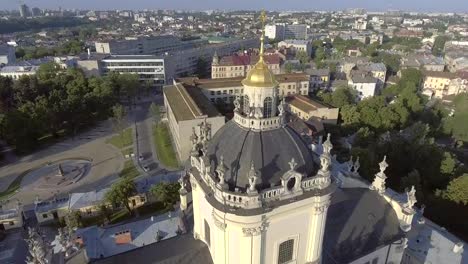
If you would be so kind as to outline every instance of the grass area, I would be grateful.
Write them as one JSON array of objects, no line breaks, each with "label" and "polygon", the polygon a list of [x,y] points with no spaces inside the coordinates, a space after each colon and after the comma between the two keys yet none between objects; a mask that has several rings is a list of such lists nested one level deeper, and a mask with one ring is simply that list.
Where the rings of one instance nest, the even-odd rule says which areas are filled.
[{"label": "grass area", "polygon": [[175,151],[172,145],[170,134],[169,130],[166,124],[159,123],[153,126],[153,135],[157,153],[158,158],[163,165],[170,168],[176,168],[179,166]]},{"label": "grass area", "polygon": [[28,171],[24,172],[16,177],[14,180],[8,187],[5,191],[1,192],[0,193],[0,200],[2,200],[8,197],[14,193],[20,188],[23,177],[29,173],[29,169]]},{"label": "grass area", "polygon": [[136,168],[134,164],[132,159],[125,161],[123,170],[121,171],[119,176],[122,177],[128,177],[131,179],[132,179],[140,175],[139,171]]},{"label": "grass area", "polygon": [[120,149],[130,146],[134,143],[133,142],[132,128],[127,128],[120,134],[114,136],[106,141],[106,143],[111,144]]}]

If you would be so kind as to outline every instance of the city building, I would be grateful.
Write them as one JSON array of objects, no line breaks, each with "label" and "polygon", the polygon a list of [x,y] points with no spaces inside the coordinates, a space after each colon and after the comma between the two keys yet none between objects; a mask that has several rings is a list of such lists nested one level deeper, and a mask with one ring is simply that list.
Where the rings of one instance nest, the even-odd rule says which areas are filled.
[{"label": "city building", "polygon": [[[174,145],[180,161],[186,161],[192,150],[192,141],[196,140],[201,142],[209,140],[212,134],[204,134],[205,128],[210,127],[211,133],[214,133],[225,124],[225,118],[216,109],[197,87],[189,87],[182,84],[174,82],[174,84],[169,86],[165,86],[163,90],[164,98],[164,104],[168,126],[171,132]],[[195,130],[198,134],[197,138],[190,137]]]},{"label": "city building", "polygon": [[[263,38],[262,34],[259,62],[251,69],[242,83],[244,89],[243,98],[235,101],[234,118],[226,124],[206,142],[193,141],[186,179],[190,181],[194,223],[193,232],[195,238],[204,242],[208,248],[213,263],[333,263],[400,262],[405,245],[404,234],[411,229],[412,218],[414,214],[415,193],[413,189],[405,195],[396,194],[385,188],[385,170],[388,165],[384,159],[380,164],[380,170],[372,184],[343,175],[338,179],[332,176],[331,165],[333,161],[330,152],[332,148],[330,137],[320,146],[321,152],[317,157],[299,135],[285,123],[285,105],[279,101],[277,90],[278,83],[263,59]],[[346,173],[351,174],[349,165]],[[320,160],[320,165],[313,161]]]},{"label": "city building", "polygon": [[[113,55],[103,58],[100,62],[100,67],[103,74],[105,75],[111,72],[137,74],[141,83],[155,87],[161,87],[166,83],[165,68],[165,59],[159,56],[143,55],[127,55],[125,56]],[[92,64],[91,73],[94,67]]]},{"label": "city building", "polygon": [[288,24],[290,25],[285,25],[284,30],[284,39],[307,39],[307,25],[303,24]]},{"label": "city building", "polygon": [[[226,56],[237,52],[242,49],[247,50],[258,46],[258,39],[233,39],[225,42],[205,45],[195,48],[173,52],[164,55],[163,57],[165,61],[165,71],[167,83],[170,83],[173,79],[184,76],[188,76],[194,74],[199,70],[206,70],[208,73],[211,67],[210,64],[215,53],[220,56]],[[207,62],[207,69],[198,69],[198,67],[200,60]]]},{"label": "city building", "polygon": [[301,40],[307,39],[307,25],[303,24],[276,24],[272,25],[266,25],[265,30],[265,36],[269,39],[275,40],[294,39],[303,39]]},{"label": "city building", "polygon": [[[188,87],[198,87],[208,99],[213,103],[221,103],[232,104],[238,96],[242,97],[244,94],[244,88],[242,84],[242,77],[215,79],[200,79],[196,77],[179,78],[178,80],[181,84]],[[302,95],[307,95],[309,91],[310,79],[309,75],[301,73],[291,73],[289,74],[281,74],[275,75],[275,78],[278,83],[278,95],[282,97],[286,96],[299,94]]]},{"label": "city building", "polygon": [[7,65],[16,62],[15,49],[15,47],[7,44],[0,44],[0,66]]},{"label": "city building", "polygon": [[35,207],[34,211],[36,216],[36,218],[39,224],[43,224],[53,222],[57,222],[61,218],[65,217],[69,211],[68,208],[69,203],[69,199],[68,195],[63,197],[54,197],[53,199],[46,201],[39,201],[39,200],[35,202]]},{"label": "city building", "polygon": [[[216,53],[213,57],[211,67],[211,75],[212,79],[222,78],[241,77],[245,77],[246,74],[259,59],[259,55],[249,54],[236,54],[219,58]],[[268,67],[276,74],[280,74],[280,57],[276,54],[265,56],[265,58],[268,63]]]},{"label": "city building", "polygon": [[310,98],[306,96],[300,95],[286,97],[287,111],[295,115],[304,120],[308,120],[311,118],[316,118],[324,123],[332,124],[336,125],[338,121],[339,108],[335,108],[324,104]]},{"label": "city building", "polygon": [[355,20],[353,27],[353,29],[358,30],[366,30],[367,28],[367,23],[368,23],[365,18],[359,18]]},{"label": "city building", "polygon": [[23,222],[22,207],[19,203],[12,202],[7,203],[9,204],[3,204],[0,208],[0,231],[3,231],[12,229],[16,228],[20,228],[23,226]]},{"label": "city building", "polygon": [[378,80],[372,76],[356,74],[349,78],[348,81],[348,85],[355,89],[358,93],[357,97],[360,101],[361,100],[366,98],[375,96],[377,91],[377,86]]},{"label": "city building", "polygon": [[468,81],[468,74],[465,72],[452,73],[448,72],[434,72],[426,71],[422,73],[424,74],[423,87],[422,93],[426,95],[430,98],[434,97],[437,98],[442,98],[446,96],[452,95],[456,95],[467,91]]},{"label": "city building", "polygon": [[284,74],[276,75],[275,78],[278,83],[278,97],[284,97],[294,95],[308,95],[310,88],[310,76],[306,74],[296,73],[292,73],[290,74]]},{"label": "city building", "polygon": [[411,55],[403,57],[401,61],[401,65],[400,69],[403,70],[412,68],[421,70],[430,71],[437,71],[441,72],[444,71],[445,67],[445,63],[443,58],[437,57],[431,54],[413,54],[415,55]]},{"label": "city building", "polygon": [[283,48],[288,48],[292,50],[296,53],[299,51],[305,52],[309,58],[312,54],[312,45],[310,41],[304,40],[291,39],[287,39],[278,43],[278,48],[285,47]]},{"label": "city building", "polygon": [[0,69],[0,76],[9,77],[13,79],[13,80],[17,80],[23,76],[27,76],[36,74],[36,73],[39,68],[39,66],[6,66]]},{"label": "city building", "polygon": [[[172,247],[170,251],[165,253],[157,248],[153,248],[159,255],[157,260],[163,261],[165,255],[167,258],[168,253],[175,250],[185,250],[189,251],[193,249],[180,245],[184,248],[179,248],[176,243],[178,239],[176,237],[180,234],[184,227],[181,223],[178,211],[147,218],[116,225],[104,227],[93,226],[79,229],[75,232],[76,236],[76,241],[84,250],[84,256],[85,262],[99,263],[100,259],[105,259],[111,263],[128,263],[132,262],[129,258],[125,262],[121,257],[122,253],[130,252],[142,247],[147,247],[154,244],[169,250],[163,244],[167,241]],[[194,263],[187,261],[197,260],[190,258],[184,262],[179,262],[180,258],[171,263]],[[149,261],[151,259],[147,253],[145,263],[158,263]],[[187,252],[181,252],[182,256]],[[207,262],[197,262],[201,264]],[[190,245],[196,245],[195,243]]]},{"label": "city building", "polygon": [[113,40],[106,42],[96,42],[95,45],[96,53],[101,54],[124,55],[157,55],[172,51],[188,49],[196,47],[197,45],[208,44],[206,41],[199,40],[193,41],[182,41],[178,37],[171,35],[162,35],[162,36],[131,38],[123,40]]},{"label": "city building", "polygon": [[30,11],[29,7],[25,4],[21,4],[19,7],[20,15],[21,18],[26,18],[30,16]]},{"label": "city building", "polygon": [[310,76],[310,87],[309,92],[312,92],[317,89],[327,89],[330,83],[330,70],[328,69],[312,69],[310,70],[306,69],[306,74],[307,72]]},{"label": "city building", "polygon": [[273,25],[266,25],[265,28],[265,35],[268,39],[273,40],[283,40],[284,38],[284,25],[275,24]]}]

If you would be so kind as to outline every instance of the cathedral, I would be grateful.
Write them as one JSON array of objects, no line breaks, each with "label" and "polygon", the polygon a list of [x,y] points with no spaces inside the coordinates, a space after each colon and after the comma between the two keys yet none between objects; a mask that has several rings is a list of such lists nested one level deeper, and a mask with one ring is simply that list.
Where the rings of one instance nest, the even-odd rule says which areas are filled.
[{"label": "cathedral", "polygon": [[242,81],[244,96],[236,98],[233,118],[212,136],[209,123],[203,123],[194,130],[191,138],[192,148],[181,190],[181,206],[185,211],[190,203],[193,211],[193,236],[207,245],[213,264],[228,264],[249,263],[253,264],[360,263],[378,264],[383,263],[404,263],[404,253],[407,243],[406,233],[410,230],[415,213],[415,190],[408,190],[404,195],[385,188],[385,171],[388,165],[384,158],[373,182],[369,183],[358,176],[359,161],[340,164],[331,153],[333,147],[329,135],[323,143],[313,147],[306,144],[296,132],[288,126],[285,117],[285,104],[278,96],[276,79],[264,59],[264,33],[262,33],[259,60]]}]

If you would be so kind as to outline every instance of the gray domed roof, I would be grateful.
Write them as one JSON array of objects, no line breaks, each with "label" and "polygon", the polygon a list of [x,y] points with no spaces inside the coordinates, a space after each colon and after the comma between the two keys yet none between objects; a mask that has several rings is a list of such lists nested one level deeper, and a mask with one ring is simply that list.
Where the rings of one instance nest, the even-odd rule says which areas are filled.
[{"label": "gray domed roof", "polygon": [[243,189],[248,186],[248,175],[253,161],[259,179],[257,187],[261,189],[266,188],[280,184],[282,175],[291,169],[289,163],[293,157],[297,165],[295,170],[308,176],[313,172],[313,163],[311,152],[299,136],[288,126],[268,131],[255,131],[244,129],[232,120],[223,126],[213,137],[209,143],[206,154],[212,163],[213,171],[218,165],[221,156],[223,156],[226,169],[225,176],[225,180],[233,190],[234,186]]}]

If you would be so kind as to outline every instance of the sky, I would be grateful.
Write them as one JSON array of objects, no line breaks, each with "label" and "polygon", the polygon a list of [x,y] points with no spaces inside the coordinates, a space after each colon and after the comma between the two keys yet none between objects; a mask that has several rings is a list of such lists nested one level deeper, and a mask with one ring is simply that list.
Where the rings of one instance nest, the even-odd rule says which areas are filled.
[{"label": "sky", "polygon": [[[257,10],[261,9],[272,10],[340,10],[357,7],[375,11],[381,11],[390,9],[394,9],[412,11],[445,12],[468,12],[468,0],[228,0],[126,0],[23,0],[28,6],[33,7],[56,9],[60,6],[65,9],[73,8],[102,10],[117,9],[173,9],[196,10],[212,10],[216,9],[225,10],[239,10],[252,9]],[[19,4],[19,0],[0,0],[0,9],[17,9]]]}]

